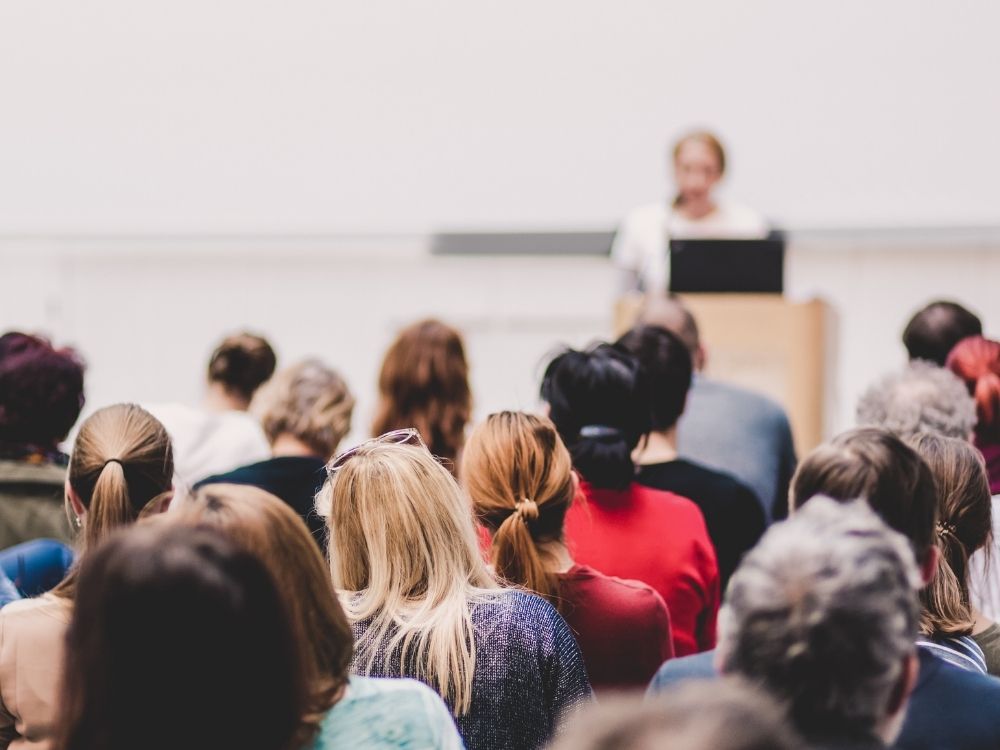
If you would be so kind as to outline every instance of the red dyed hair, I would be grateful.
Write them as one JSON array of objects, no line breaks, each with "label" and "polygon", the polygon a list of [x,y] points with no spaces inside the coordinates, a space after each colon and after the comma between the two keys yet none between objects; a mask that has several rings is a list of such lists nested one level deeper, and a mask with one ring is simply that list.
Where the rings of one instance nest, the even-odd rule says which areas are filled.
[{"label": "red dyed hair", "polygon": [[946,366],[966,383],[976,402],[977,414],[977,422],[976,433],[979,438],[991,442],[1000,442],[1000,342],[987,339],[981,336],[972,336],[962,340],[953,348],[947,359]]}]

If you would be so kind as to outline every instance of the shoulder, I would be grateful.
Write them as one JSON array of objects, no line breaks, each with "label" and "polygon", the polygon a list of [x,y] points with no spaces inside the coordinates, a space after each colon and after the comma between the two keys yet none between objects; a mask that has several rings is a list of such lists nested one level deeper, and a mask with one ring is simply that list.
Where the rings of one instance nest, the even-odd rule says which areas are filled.
[{"label": "shoulder", "polygon": [[606,575],[588,566],[575,566],[572,570],[562,576],[562,580],[569,582],[575,591],[592,600],[593,605],[604,604],[603,609],[613,609],[621,614],[623,610],[629,614],[639,612],[651,615],[667,608],[662,597],[649,585],[640,581]]},{"label": "shoulder", "polygon": [[715,651],[708,651],[688,656],[675,658],[667,660],[659,669],[650,684],[649,693],[656,693],[688,680],[695,679],[709,679],[717,676],[714,664]]},{"label": "shoulder", "polygon": [[660,512],[670,515],[678,519],[703,521],[703,514],[699,507],[691,500],[683,496],[670,491],[655,488],[635,483],[632,487],[632,493],[643,500],[654,503]]},{"label": "shoulder", "polygon": [[16,623],[50,620],[64,625],[69,623],[72,613],[72,603],[68,600],[49,594],[46,594],[38,597],[16,601],[9,604],[0,609],[0,619],[6,627]]},{"label": "shoulder", "polygon": [[651,226],[658,227],[662,226],[668,215],[668,206],[663,202],[654,202],[640,205],[630,210],[625,216],[621,225],[622,229],[632,229]]},{"label": "shoulder", "polygon": [[352,676],[344,696],[327,714],[323,721],[320,735],[313,746],[314,750],[342,747],[398,748],[415,746],[433,748],[460,747],[457,731],[451,716],[439,695],[421,682],[410,679],[384,679]]},{"label": "shoulder", "polygon": [[768,397],[754,391],[731,384],[697,376],[692,383],[692,395],[696,398],[706,398],[726,403],[727,408],[735,408],[740,410],[740,416],[751,414],[755,420],[769,421],[788,425],[788,419],[783,407]]}]

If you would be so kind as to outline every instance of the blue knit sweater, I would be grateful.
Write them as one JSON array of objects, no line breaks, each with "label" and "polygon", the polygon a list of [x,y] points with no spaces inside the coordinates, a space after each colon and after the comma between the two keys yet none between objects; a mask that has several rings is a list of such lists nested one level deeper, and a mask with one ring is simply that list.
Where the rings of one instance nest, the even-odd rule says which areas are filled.
[{"label": "blue knit sweater", "polygon": [[[558,727],[562,718],[573,709],[591,700],[591,689],[580,650],[568,625],[551,605],[539,597],[516,590],[498,592],[496,599],[473,607],[472,618],[475,630],[476,661],[473,678],[472,706],[469,713],[455,719],[467,750],[531,750],[544,746]],[[382,670],[384,650],[376,647],[376,657],[370,677],[416,677],[414,670],[392,660],[390,670]],[[354,635],[360,642],[364,637],[367,623],[354,624]],[[355,671],[366,667],[355,660]]]}]

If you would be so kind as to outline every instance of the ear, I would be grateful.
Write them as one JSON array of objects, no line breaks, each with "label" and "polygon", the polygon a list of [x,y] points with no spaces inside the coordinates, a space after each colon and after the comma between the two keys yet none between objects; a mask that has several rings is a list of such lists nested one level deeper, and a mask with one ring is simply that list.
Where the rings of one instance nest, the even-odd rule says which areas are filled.
[{"label": "ear", "polygon": [[699,343],[697,348],[693,355],[693,364],[695,372],[702,372],[706,367],[708,359],[708,351],[704,344]]},{"label": "ear", "polygon": [[75,491],[70,484],[68,476],[64,484],[64,489],[65,497],[74,513],[79,517],[86,515],[86,508]]},{"label": "ear", "polygon": [[929,548],[923,562],[920,566],[920,573],[922,582],[924,587],[928,586],[934,578],[941,555],[940,549],[935,545]]}]

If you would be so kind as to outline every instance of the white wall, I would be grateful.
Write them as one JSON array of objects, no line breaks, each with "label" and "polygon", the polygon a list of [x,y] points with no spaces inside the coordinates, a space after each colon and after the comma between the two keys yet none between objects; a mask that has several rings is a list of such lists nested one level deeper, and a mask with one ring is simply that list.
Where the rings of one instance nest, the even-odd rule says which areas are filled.
[{"label": "white wall", "polygon": [[790,226],[999,224],[996,177],[1000,168],[1000,98],[994,94],[1000,61],[1000,4],[987,0],[921,4],[906,0],[702,2],[562,0],[367,0],[353,3],[324,0],[6,0],[0,7],[0,233],[419,233],[439,227],[611,227],[630,205],[664,196],[663,156],[667,139],[686,127],[704,123],[720,130],[734,155],[730,192]]}]

